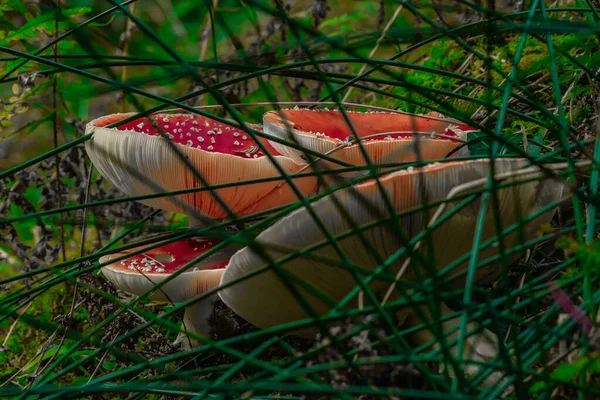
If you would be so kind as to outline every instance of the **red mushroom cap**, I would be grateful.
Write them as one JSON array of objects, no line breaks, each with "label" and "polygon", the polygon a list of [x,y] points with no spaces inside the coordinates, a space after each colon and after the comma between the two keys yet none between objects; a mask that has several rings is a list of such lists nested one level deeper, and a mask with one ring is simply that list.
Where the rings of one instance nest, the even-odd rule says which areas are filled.
[{"label": "red mushroom cap", "polygon": [[[363,145],[374,163],[405,162],[416,161],[419,157],[424,160],[431,160],[443,158],[460,144],[460,140],[464,139],[466,130],[456,129],[454,124],[445,120],[443,115],[436,113],[422,115],[382,112],[363,112],[345,111]],[[285,110],[267,112],[263,118],[265,133],[285,139],[290,139],[290,135],[302,145],[308,148],[330,156],[354,165],[364,165],[365,161],[353,133],[341,112],[336,110],[289,109]],[[302,160],[301,151],[273,142],[271,144],[282,154],[292,157],[297,161]],[[415,133],[438,134],[429,136],[415,135]],[[419,150],[415,149],[418,140]],[[286,124],[291,128],[289,133]]]},{"label": "red mushroom cap", "polygon": [[[103,267],[102,272],[110,281],[122,290],[139,296],[166,279],[191,261],[215,247],[220,241],[215,239],[201,238],[192,238],[177,241],[146,251],[142,251],[145,246],[133,248],[128,250],[100,257],[100,264],[131,253],[131,256]],[[185,301],[205,291],[217,286],[226,265],[233,254],[242,247],[237,245],[229,245],[206,258],[167,283],[149,297],[156,300],[180,302]]]},{"label": "red mushroom cap", "polygon": [[[265,156],[264,152],[257,147],[256,143],[248,133],[241,129],[200,115],[192,114],[159,114],[152,117],[141,118],[122,124],[114,129],[121,131],[128,131],[142,133],[151,136],[159,136],[163,134],[175,143],[196,149],[248,158],[257,158]],[[119,122],[120,120],[135,114],[114,114],[96,119],[92,124],[96,127],[102,127]],[[280,155],[265,139],[258,138],[270,153],[275,156]],[[262,131],[260,126],[249,124],[253,129]]]},{"label": "red mushroom cap", "polygon": [[[281,176],[274,164],[261,150],[247,132],[226,124],[195,114],[157,114],[150,117],[135,119],[116,128],[105,127],[120,121],[135,114],[116,114],[99,118],[88,125],[87,131],[95,134],[86,144],[88,155],[100,173],[129,196],[137,196],[156,193],[156,187],[148,184],[153,183],[166,191],[171,191],[203,187],[202,183],[165,141],[171,140],[177,149],[210,185],[237,183],[256,179]],[[222,188],[215,191],[236,215],[245,215],[298,201],[297,196],[283,178],[276,180]],[[174,196],[149,199],[140,202],[153,207],[170,211],[186,213],[186,207],[181,202],[207,216],[218,219],[226,218],[227,214],[209,190]],[[265,140],[261,140],[276,162],[287,174],[292,175],[302,169],[303,165],[281,155]],[[306,177],[293,180],[305,197],[313,193],[317,186],[316,178]],[[162,132],[167,138],[161,137]]]}]

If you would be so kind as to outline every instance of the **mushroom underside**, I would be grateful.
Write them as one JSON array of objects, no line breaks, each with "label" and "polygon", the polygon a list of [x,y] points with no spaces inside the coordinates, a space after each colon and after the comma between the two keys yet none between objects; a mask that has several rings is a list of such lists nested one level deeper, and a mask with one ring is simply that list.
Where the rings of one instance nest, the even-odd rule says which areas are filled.
[{"label": "mushroom underside", "polygon": [[[406,243],[423,231],[439,206],[399,215],[395,227],[376,182],[370,181],[349,190],[339,191],[312,204],[313,210],[331,235],[338,235],[337,244],[344,256],[338,252],[305,208],[296,211],[278,222],[257,237],[255,245],[263,247],[264,254],[248,247],[235,254],[223,274],[222,285],[264,268],[263,272],[218,292],[223,301],[238,314],[260,328],[264,328],[306,318],[313,312],[319,316],[332,309],[357,286],[357,275],[364,279],[393,254],[400,255],[378,276],[372,277],[368,285],[377,296],[383,297],[389,293],[394,300],[399,291],[390,290],[391,282],[401,270],[400,283],[426,278],[463,256],[463,260],[443,277],[454,288],[463,286],[465,270],[475,234],[483,196],[478,196],[448,218],[441,217],[438,226],[432,228],[430,240],[423,240],[410,259],[401,251]],[[477,160],[466,162],[454,162],[390,174],[380,180],[397,214],[445,199],[454,187],[489,177],[490,160]],[[534,215],[540,208],[560,200],[563,186],[560,182],[542,178],[536,169],[527,175],[502,181],[513,186],[498,189],[495,196],[489,197],[482,233],[482,244],[518,221]],[[504,247],[507,252],[534,236],[540,225],[549,222],[555,211],[550,210],[536,216],[513,231],[502,236]],[[528,165],[525,160],[499,159],[495,161],[495,174],[516,171]],[[477,267],[476,282],[481,285],[498,274],[497,262]],[[480,250],[478,259],[482,261],[498,254],[498,243]],[[365,225],[361,236],[353,232],[348,217],[357,225]],[[356,290],[346,306],[357,307],[359,297]],[[498,226],[492,211],[494,197],[501,220]],[[452,210],[461,200],[446,202],[446,210]],[[312,310],[305,309],[298,300],[300,295]],[[469,190],[481,189],[485,183],[484,179]],[[512,261],[522,253],[517,250],[509,257]],[[301,333],[309,336],[315,334],[313,329]],[[302,251],[301,255],[292,253]]]}]

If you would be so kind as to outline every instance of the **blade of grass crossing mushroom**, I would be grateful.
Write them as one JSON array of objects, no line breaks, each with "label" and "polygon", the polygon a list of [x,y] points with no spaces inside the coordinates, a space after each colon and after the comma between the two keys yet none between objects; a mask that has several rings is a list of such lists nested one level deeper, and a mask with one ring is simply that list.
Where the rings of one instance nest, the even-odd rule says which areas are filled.
[{"label": "blade of grass crossing mushroom", "polygon": [[[89,333],[78,341],[59,356],[40,376],[40,381],[53,370],[57,367],[75,351],[78,349],[81,344],[85,341],[84,337],[91,338],[94,331],[100,330],[102,326],[108,324],[112,319],[117,317],[121,313],[129,309],[124,307],[119,310],[114,314],[98,325]],[[122,232],[106,244],[104,248],[107,248],[135,229],[136,229],[137,225],[143,224],[146,220],[152,217],[158,213],[158,211],[154,211],[146,217],[137,222],[131,227]],[[98,268],[94,266],[87,268],[81,269],[76,266],[70,270],[74,272],[78,275],[96,270]],[[64,280],[70,278],[70,273],[60,275],[60,280]],[[53,287],[56,283],[49,282],[43,284],[49,287]],[[76,368],[77,365],[71,364],[70,368]],[[64,262],[61,264],[66,264],[69,262]],[[76,278],[76,274],[73,279],[74,281]],[[42,290],[41,294],[45,293]]]},{"label": "blade of grass crossing mushroom", "polygon": [[[115,345],[133,335],[137,332],[146,327],[151,323],[145,323],[131,330],[126,334],[121,336],[115,341],[112,343],[103,345],[95,352],[100,352]],[[245,354],[239,352],[231,349],[225,344],[217,342],[212,342],[214,347],[236,357],[248,358]],[[72,369],[85,360],[81,360],[69,365],[58,374],[52,378],[55,379]],[[262,363],[257,360],[253,360],[253,363],[259,363],[256,365],[266,366],[268,370],[270,365]],[[123,304],[124,307],[118,311],[114,316],[128,309],[127,304]],[[161,318],[161,323],[169,326],[173,325]],[[182,307],[177,307],[166,315],[171,314],[182,308]],[[107,320],[103,321],[102,325],[109,322],[111,318],[110,316]],[[79,343],[72,347],[75,351],[80,344]],[[84,337],[90,337],[91,333],[89,333]],[[136,368],[140,368],[140,365],[133,367]],[[114,302],[119,300],[112,298]],[[110,377],[105,377],[106,379],[110,379]],[[103,296],[107,295],[102,293]],[[100,328],[99,326],[96,330]]]},{"label": "blade of grass crossing mushroom", "polygon": [[[172,104],[195,113],[202,114],[202,113],[189,106],[149,93],[143,91],[114,81],[108,80],[99,76],[92,74],[49,60],[11,49],[7,48],[7,52],[40,62],[46,64],[58,66],[63,69],[106,83],[112,84],[125,89],[129,92],[140,94],[160,101],[166,104]],[[19,165],[1,173],[0,178],[10,175],[24,168],[62,151],[63,147],[61,145],[60,150],[58,148],[53,151],[47,153],[28,162]],[[64,146],[65,149],[76,144],[76,140]],[[89,140],[90,136],[85,136],[77,140],[84,141]],[[288,176],[280,171],[282,177],[289,181]],[[249,129],[246,130],[254,139],[254,133]],[[238,121],[242,126],[246,126],[239,118]],[[258,146],[264,150],[262,144],[258,141]],[[234,111],[233,116],[238,116]],[[181,156],[175,148],[175,152]],[[187,161],[182,159],[184,163]],[[5,48],[0,46],[1,49]]]},{"label": "blade of grass crossing mushroom", "polygon": [[[439,342],[444,350],[444,352],[446,352],[445,345],[445,340],[440,339],[440,334],[436,332],[436,337],[441,340],[439,340]],[[484,243],[482,247],[483,248],[487,247],[490,243]],[[413,308],[413,311],[419,311],[419,310],[418,306],[417,308]],[[448,360],[451,364],[453,364],[453,360],[452,358]],[[407,266],[407,263],[405,262],[402,268],[404,268]],[[439,279],[443,279],[443,275],[439,275]],[[399,272],[399,277],[402,272],[403,270],[401,269]],[[466,202],[473,200],[476,197],[472,197],[471,199]],[[461,208],[464,204],[459,207],[457,205],[457,208]],[[390,261],[389,257],[387,261],[385,262],[390,262]],[[427,306],[431,309],[432,305]],[[441,208],[445,205],[443,202]],[[416,243],[420,245],[420,241]],[[455,363],[454,365],[454,369],[456,369]],[[527,172],[525,171],[518,171],[521,172]],[[552,207],[548,207],[549,210]],[[443,307],[443,301],[441,304]],[[424,318],[421,315],[420,318]],[[541,211],[540,209],[540,215],[541,213],[542,209]],[[431,224],[429,226],[431,229]],[[547,210],[543,210],[544,212]],[[388,290],[388,294],[389,296],[389,292]],[[442,310],[443,312],[443,308],[442,306]],[[442,338],[445,336],[441,336]],[[551,206],[554,207],[554,205]],[[436,321],[435,318],[434,321]],[[464,186],[466,185],[461,185]],[[447,196],[450,197],[452,196]],[[453,214],[452,212],[451,215]],[[438,301],[440,300],[435,300]]]}]

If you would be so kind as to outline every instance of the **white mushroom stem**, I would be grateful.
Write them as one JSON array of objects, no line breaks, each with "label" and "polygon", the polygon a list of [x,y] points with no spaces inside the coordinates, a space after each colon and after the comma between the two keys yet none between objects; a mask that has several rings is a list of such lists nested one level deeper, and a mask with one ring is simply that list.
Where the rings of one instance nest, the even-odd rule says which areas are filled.
[{"label": "white mushroom stem", "polygon": [[[467,322],[466,331],[468,335],[464,340],[461,358],[465,364],[462,368],[465,375],[471,376],[479,372],[481,363],[485,363],[498,356],[499,342],[497,335],[485,328],[481,329],[476,322]],[[407,320],[406,327],[413,327],[424,324],[424,328],[409,335],[409,340],[413,345],[420,346],[433,343],[434,348],[439,349],[441,340],[433,331],[433,317],[428,307],[421,307],[422,318],[412,313]],[[458,350],[459,346],[457,340],[460,335],[461,316],[459,315],[454,318],[445,320],[441,323],[445,342],[451,343],[449,351],[454,358],[458,358]],[[442,319],[454,313],[443,301],[439,303],[440,318]],[[484,385],[488,385],[498,380],[499,371],[496,371],[485,380]],[[456,372],[451,367],[447,373],[452,377],[456,376]],[[446,366],[443,362],[440,366],[440,372],[444,371]],[[472,334],[469,332],[478,332]]]},{"label": "white mushroom stem", "polygon": [[188,350],[201,344],[199,341],[192,337],[189,333],[196,334],[194,335],[209,337],[210,335],[210,329],[209,320],[214,310],[214,305],[218,297],[216,293],[214,293],[202,299],[187,307],[186,306],[182,324],[182,329],[174,343],[175,345],[181,344],[183,350]]}]

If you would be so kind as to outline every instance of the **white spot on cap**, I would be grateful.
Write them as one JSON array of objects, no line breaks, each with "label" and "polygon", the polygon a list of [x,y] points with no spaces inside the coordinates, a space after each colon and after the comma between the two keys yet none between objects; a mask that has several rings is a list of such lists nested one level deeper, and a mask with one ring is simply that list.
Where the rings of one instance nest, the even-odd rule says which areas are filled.
[{"label": "white spot on cap", "polygon": [[199,142],[204,142],[205,139],[201,136],[198,136],[197,139]]}]

